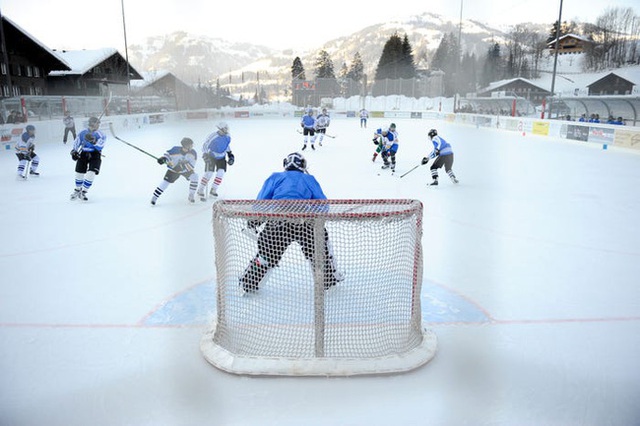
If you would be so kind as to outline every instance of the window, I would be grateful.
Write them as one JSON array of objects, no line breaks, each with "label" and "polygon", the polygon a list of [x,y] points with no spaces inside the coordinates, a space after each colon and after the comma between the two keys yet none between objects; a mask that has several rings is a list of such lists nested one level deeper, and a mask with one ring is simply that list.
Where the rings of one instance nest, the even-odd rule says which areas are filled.
[{"label": "window", "polygon": [[34,73],[34,77],[39,78],[40,76],[40,71],[39,67],[33,67]]},{"label": "window", "polygon": [[0,64],[1,73],[2,75],[6,75],[7,73],[7,68],[5,63],[4,62]]},{"label": "window", "polygon": [[33,75],[32,71],[32,67],[30,66],[26,66],[26,74],[28,77],[32,77]]}]

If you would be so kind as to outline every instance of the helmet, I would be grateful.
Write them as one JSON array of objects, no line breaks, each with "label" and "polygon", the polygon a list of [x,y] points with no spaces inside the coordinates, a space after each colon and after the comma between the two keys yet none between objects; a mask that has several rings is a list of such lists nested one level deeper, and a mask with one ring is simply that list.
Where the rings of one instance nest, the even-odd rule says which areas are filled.
[{"label": "helmet", "polygon": [[93,130],[97,130],[100,126],[100,120],[96,117],[90,117],[88,121],[88,127]]},{"label": "helmet", "polygon": [[436,136],[438,135],[436,134],[438,134],[436,129],[431,129],[430,131],[429,129],[428,135],[430,139],[431,137],[431,139]]},{"label": "helmet", "polygon": [[35,132],[35,126],[31,125],[27,125],[25,128],[26,131],[29,132]]},{"label": "helmet", "polygon": [[183,148],[192,148],[194,143],[193,140],[187,137],[185,137],[181,140],[181,144]]},{"label": "helmet", "polygon": [[391,123],[389,127],[390,130],[394,130],[396,129],[396,125],[395,123]]},{"label": "helmet", "polygon": [[216,128],[223,134],[227,134],[229,130],[228,124],[226,122],[222,121],[218,123],[217,122]]},{"label": "helmet", "polygon": [[326,114],[327,113],[327,109],[325,108],[324,108],[321,110],[323,111],[321,112]]},{"label": "helmet", "polygon": [[295,152],[297,153],[292,153],[287,156],[283,161],[283,166],[285,170],[298,170],[306,173],[307,165],[306,160],[302,154]]}]

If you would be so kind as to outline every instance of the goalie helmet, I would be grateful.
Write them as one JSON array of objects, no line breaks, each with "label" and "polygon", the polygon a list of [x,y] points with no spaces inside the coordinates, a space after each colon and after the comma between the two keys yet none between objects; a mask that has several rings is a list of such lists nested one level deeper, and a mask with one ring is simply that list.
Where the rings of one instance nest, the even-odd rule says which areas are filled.
[{"label": "goalie helmet", "polygon": [[298,170],[303,172],[307,172],[307,164],[306,160],[302,154],[295,152],[297,153],[292,153],[287,156],[283,161],[283,166],[285,170]]},{"label": "goalie helmet", "polygon": [[181,144],[183,148],[190,149],[192,148],[194,143],[193,140],[187,137],[185,137],[181,140]]},{"label": "goalie helmet", "polygon": [[88,123],[88,127],[92,130],[97,130],[100,126],[100,120],[96,117],[90,117]]},{"label": "goalie helmet", "polygon": [[431,129],[430,131],[429,129],[428,135],[430,139],[434,139],[432,138],[438,135],[436,134],[438,134],[436,129]]},{"label": "goalie helmet", "polygon": [[218,130],[221,134],[228,134],[229,128],[227,123],[223,121],[220,121],[216,126]]}]

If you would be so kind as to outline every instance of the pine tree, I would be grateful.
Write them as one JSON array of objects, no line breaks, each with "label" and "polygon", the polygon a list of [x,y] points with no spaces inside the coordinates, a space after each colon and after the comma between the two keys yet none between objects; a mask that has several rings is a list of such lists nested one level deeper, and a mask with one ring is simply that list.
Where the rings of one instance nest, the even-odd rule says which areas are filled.
[{"label": "pine tree", "polygon": [[400,78],[403,61],[403,44],[401,39],[397,34],[393,34],[385,44],[380,58],[378,64],[375,75],[375,80],[392,79]]},{"label": "pine tree", "polygon": [[305,71],[301,60],[300,57],[296,57],[293,62],[291,69],[291,75],[292,79],[297,79],[304,80],[306,79],[305,75]]},{"label": "pine tree", "polygon": [[356,52],[353,60],[349,69],[347,73],[347,77],[355,81],[360,82],[364,75],[364,65],[360,53]]},{"label": "pine tree", "polygon": [[315,72],[316,78],[324,78],[335,79],[334,66],[332,61],[329,55],[325,50],[321,50],[318,54],[315,64]]},{"label": "pine tree", "polygon": [[412,51],[412,47],[410,43],[407,35],[405,34],[402,44],[402,68],[400,72],[400,77],[407,79],[414,78],[416,73],[414,59]]}]

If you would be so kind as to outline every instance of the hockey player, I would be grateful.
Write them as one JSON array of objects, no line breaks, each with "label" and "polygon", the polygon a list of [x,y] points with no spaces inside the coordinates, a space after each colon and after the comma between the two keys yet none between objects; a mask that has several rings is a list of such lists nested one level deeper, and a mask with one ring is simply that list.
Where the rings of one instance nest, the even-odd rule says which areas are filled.
[{"label": "hockey player", "polygon": [[369,114],[367,110],[363,108],[364,109],[361,109],[359,114],[360,118],[360,127],[362,128],[366,128],[367,126],[367,121],[369,117]]},{"label": "hockey player", "polygon": [[64,130],[63,143],[67,144],[68,134],[71,133],[74,141],[77,137],[76,132],[75,122],[73,117],[69,111],[66,111],[63,119],[63,123],[65,128]]},{"label": "hockey player", "polygon": [[310,139],[311,143],[311,149],[316,150],[314,145],[316,138],[315,132],[316,124],[316,120],[314,116],[313,109],[309,108],[303,116],[300,124],[303,130],[304,144],[301,150],[305,150]]},{"label": "hockey player", "polygon": [[[265,225],[251,220],[249,226],[258,232],[259,227],[264,227],[258,234],[258,252],[247,267],[239,282],[245,292],[256,292],[269,269],[277,266],[285,251],[293,241],[297,241],[300,245],[306,259],[314,263],[314,224],[312,220],[301,222],[268,221]],[[285,200],[292,199],[325,200],[326,197],[314,176],[308,174],[306,159],[299,153],[291,153],[283,161],[284,171],[273,173],[264,183],[257,197],[258,200]],[[342,279],[336,271],[327,231],[324,229],[324,240],[325,261],[324,270],[324,288],[327,289],[337,284]]]},{"label": "hockey player", "polygon": [[380,153],[384,163],[381,169],[386,169],[390,168],[392,172],[395,172],[396,160],[396,155],[399,146],[395,138],[394,133],[387,129],[377,129],[376,134],[375,132],[373,141],[378,147],[375,152],[372,161],[374,161],[378,152]]},{"label": "hockey player", "polygon": [[[387,131],[393,133],[393,137],[397,145],[398,141],[398,134],[396,130],[396,126],[395,123],[391,123]],[[375,151],[372,158],[372,162],[376,162],[375,161],[378,155],[382,150],[384,146],[384,144],[380,144],[378,143]],[[379,141],[380,140],[380,136],[382,129],[378,129],[374,135],[374,140],[373,138],[374,144],[375,144],[377,140]]]},{"label": "hockey player", "polygon": [[204,142],[202,152],[203,160],[205,164],[204,173],[200,181],[197,193],[202,201],[206,201],[206,190],[209,181],[215,172],[216,174],[211,187],[209,194],[214,197],[218,196],[217,190],[220,186],[227,169],[227,165],[234,165],[235,158],[230,148],[231,138],[229,132],[229,128],[227,122],[219,122],[217,125],[217,131],[209,135]]},{"label": "hockey player", "polygon": [[433,180],[430,184],[432,186],[438,185],[438,169],[443,165],[452,182],[456,184],[459,183],[452,169],[454,157],[451,145],[445,140],[439,136],[436,129],[432,129],[428,131],[428,136],[433,145],[433,150],[428,157],[424,157],[422,160],[422,165],[427,164],[430,159],[435,159],[430,169]]},{"label": "hockey player", "polygon": [[327,108],[323,108],[321,114],[319,114],[316,120],[316,125],[315,130],[319,137],[318,140],[319,145],[322,146],[322,144],[326,131],[330,124],[330,117],[327,112]]},{"label": "hockey player", "polygon": [[87,129],[82,130],[78,135],[74,142],[74,146],[71,152],[72,159],[76,162],[75,171],[75,189],[70,198],[87,201],[88,199],[86,194],[91,187],[95,178],[99,173],[102,160],[102,153],[106,140],[106,136],[99,130],[100,124],[100,120],[96,117],[90,117],[88,123]]},{"label": "hockey player", "polygon": [[[17,176],[18,180],[26,180],[27,174],[35,176],[39,176],[37,170],[39,163],[39,157],[35,152],[35,126],[31,125],[27,125],[24,132],[21,137],[15,145],[16,155],[18,157]],[[29,170],[26,169],[31,162]]]},{"label": "hockey player", "polygon": [[195,202],[195,194],[198,183],[198,176],[195,172],[195,167],[197,159],[197,154],[193,147],[194,143],[192,139],[186,137],[181,140],[181,144],[170,149],[161,157],[157,159],[158,164],[167,164],[167,170],[163,179],[154,191],[151,200],[151,204],[155,206],[158,199],[170,184],[175,182],[181,176],[185,177],[189,182],[189,191],[188,200],[191,204]]}]

